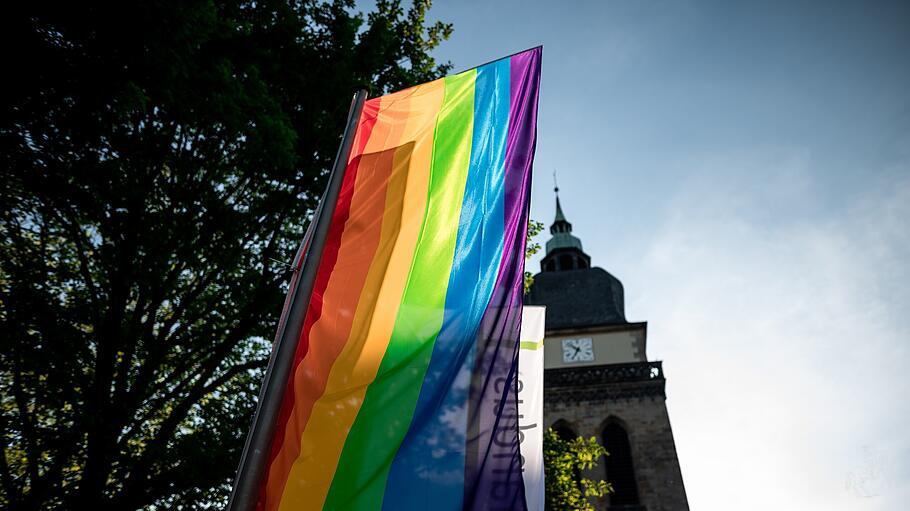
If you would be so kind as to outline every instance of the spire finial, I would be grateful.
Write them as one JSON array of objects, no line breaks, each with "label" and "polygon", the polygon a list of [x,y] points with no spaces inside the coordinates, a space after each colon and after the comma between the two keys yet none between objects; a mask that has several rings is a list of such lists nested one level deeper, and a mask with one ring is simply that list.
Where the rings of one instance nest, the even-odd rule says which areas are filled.
[{"label": "spire finial", "polygon": [[554,191],[558,197],[558,195],[559,190],[557,180],[557,172],[554,168],[553,174],[554,186]]}]

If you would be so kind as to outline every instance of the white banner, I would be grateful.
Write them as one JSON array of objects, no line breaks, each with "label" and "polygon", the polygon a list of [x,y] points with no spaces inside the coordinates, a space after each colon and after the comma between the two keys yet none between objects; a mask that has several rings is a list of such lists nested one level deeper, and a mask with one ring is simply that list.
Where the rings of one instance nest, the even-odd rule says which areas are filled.
[{"label": "white banner", "polygon": [[539,306],[524,306],[523,311],[520,336],[518,400],[520,452],[523,460],[523,475],[528,511],[544,511],[545,486],[543,456],[543,389],[544,361],[545,307]]}]

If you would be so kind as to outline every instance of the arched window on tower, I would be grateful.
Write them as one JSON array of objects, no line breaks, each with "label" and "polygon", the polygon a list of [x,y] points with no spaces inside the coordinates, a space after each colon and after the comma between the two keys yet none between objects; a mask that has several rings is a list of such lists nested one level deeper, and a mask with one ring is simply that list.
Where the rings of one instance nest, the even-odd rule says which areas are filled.
[{"label": "arched window on tower", "polygon": [[561,419],[552,425],[552,428],[560,439],[566,441],[570,441],[576,438],[577,435],[568,423],[564,420]]},{"label": "arched window on tower", "polygon": [[602,433],[604,446],[609,454],[606,458],[605,466],[606,470],[606,481],[612,484],[613,492],[609,496],[611,509],[622,506],[634,506],[639,504],[639,499],[629,439],[626,430],[619,424],[615,422],[610,422],[605,427]]},{"label": "arched window on tower", "polygon": [[569,254],[564,254],[559,256],[559,264],[560,270],[569,270],[574,269],[574,262],[573,257]]}]

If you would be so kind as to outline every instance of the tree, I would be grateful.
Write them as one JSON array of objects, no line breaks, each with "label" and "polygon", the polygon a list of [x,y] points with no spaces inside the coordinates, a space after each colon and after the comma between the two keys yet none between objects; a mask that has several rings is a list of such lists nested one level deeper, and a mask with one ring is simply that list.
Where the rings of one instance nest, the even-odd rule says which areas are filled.
[{"label": "tree", "polygon": [[[544,230],[544,223],[531,219],[529,219],[526,238],[525,260],[529,259],[541,250],[541,245],[532,240]],[[533,273],[526,271],[524,273],[524,293],[527,294],[534,282]]]},{"label": "tree", "polygon": [[225,502],[249,422],[287,282],[287,266],[320,194],[337,149],[352,94],[359,85],[371,84],[374,94],[433,79],[450,69],[434,62],[428,53],[451,33],[451,25],[426,22],[429,0],[419,0],[405,10],[398,0],[379,0],[367,16],[354,12],[354,0],[284,2],[187,0],[175,2],[73,2],[50,6],[29,2],[3,17],[6,83],[0,126],[0,322],[3,344],[0,354],[0,506],[22,510],[66,508],[73,509],[202,508]]},{"label": "tree", "polygon": [[552,428],[548,428],[544,435],[544,454],[546,505],[546,510],[572,510],[593,511],[595,507],[589,502],[589,497],[601,497],[612,491],[610,485],[602,480],[592,480],[581,476],[581,472],[594,468],[602,456],[609,455],[593,436],[587,439],[580,437],[570,440],[562,439]]}]

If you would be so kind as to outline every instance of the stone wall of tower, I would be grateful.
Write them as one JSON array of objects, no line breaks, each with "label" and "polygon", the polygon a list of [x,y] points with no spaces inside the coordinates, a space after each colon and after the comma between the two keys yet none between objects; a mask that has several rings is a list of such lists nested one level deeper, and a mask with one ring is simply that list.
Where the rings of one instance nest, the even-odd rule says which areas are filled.
[{"label": "stone wall of tower", "polygon": [[[586,437],[594,436],[602,442],[602,432],[607,423],[612,420],[621,424],[628,434],[641,508],[648,511],[688,511],[688,505],[665,401],[663,377],[642,381],[613,382],[604,384],[587,382],[588,378],[579,378],[567,382],[564,373],[560,380],[545,386],[544,409],[544,421],[549,427],[560,420],[566,421],[576,434]],[[606,472],[602,462],[589,477],[603,479]],[[609,498],[605,497],[595,503],[599,511],[609,509]],[[583,367],[572,371],[584,371]]]}]

